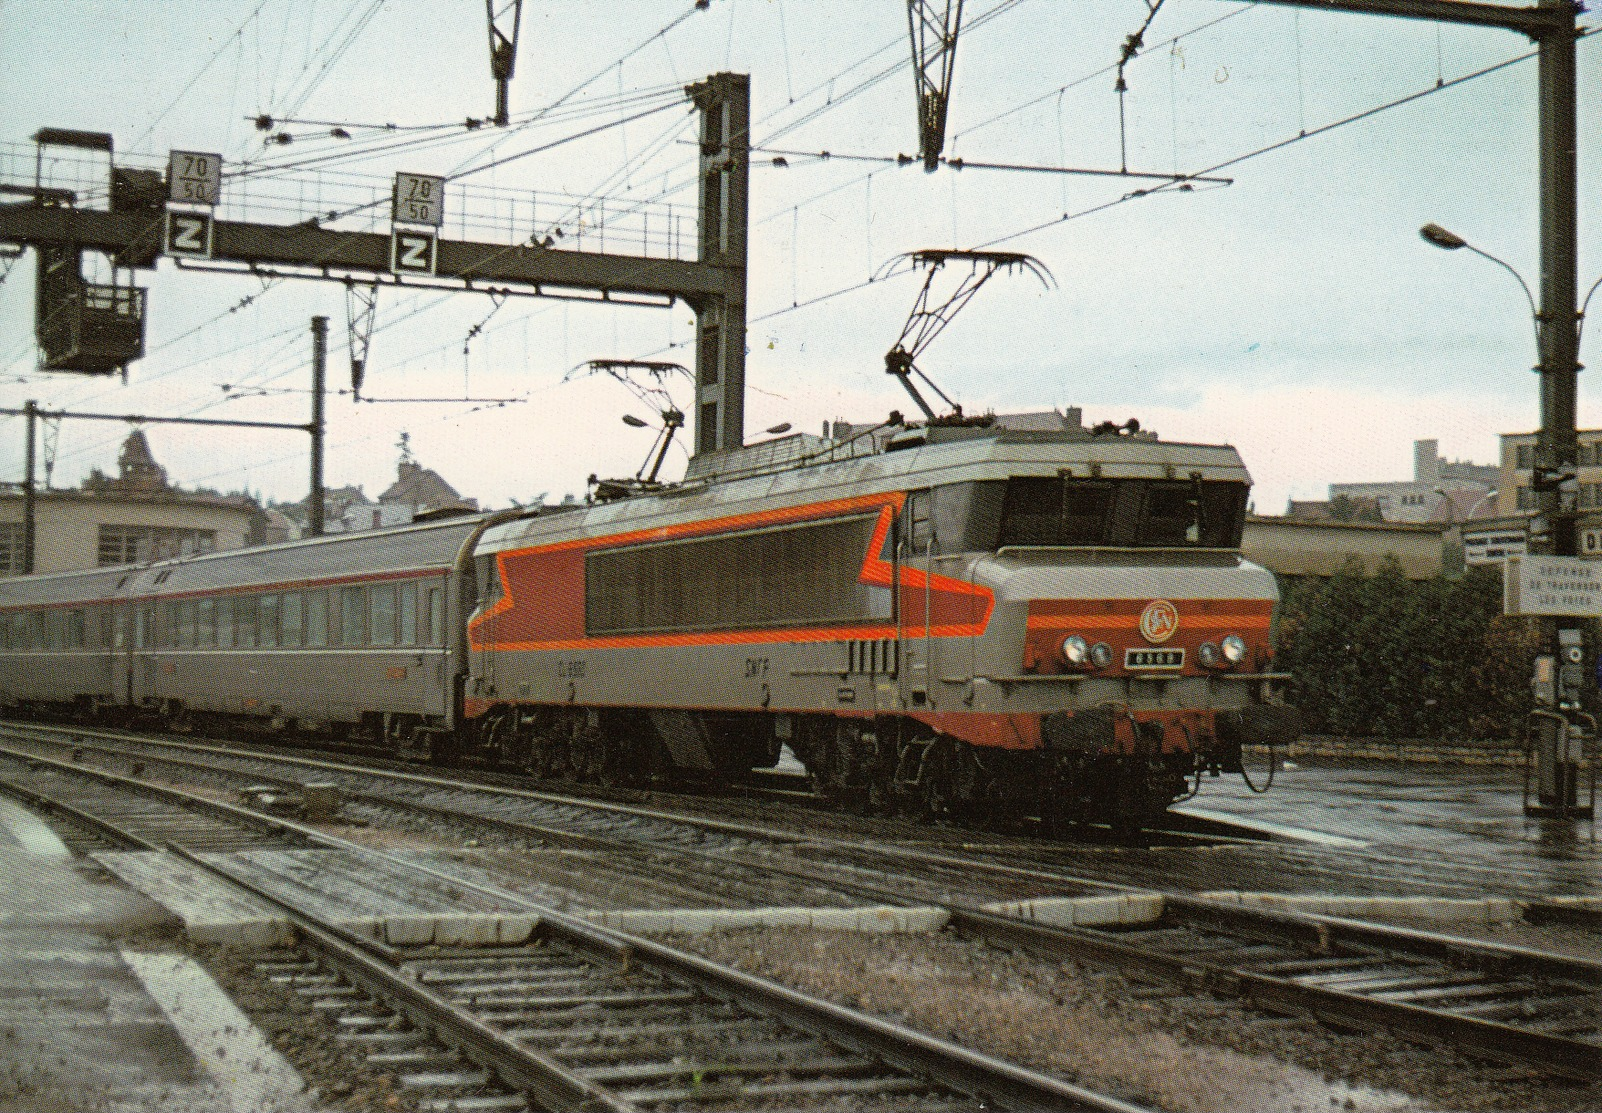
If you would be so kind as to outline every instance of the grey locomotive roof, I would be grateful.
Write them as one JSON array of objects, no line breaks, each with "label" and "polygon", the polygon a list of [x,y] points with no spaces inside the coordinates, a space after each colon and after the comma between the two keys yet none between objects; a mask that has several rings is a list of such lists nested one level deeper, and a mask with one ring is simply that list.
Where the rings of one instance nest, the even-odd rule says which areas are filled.
[{"label": "grey locomotive roof", "polygon": [[224,551],[154,564],[140,569],[127,588],[129,595],[160,595],[212,589],[303,582],[377,573],[449,568],[455,564],[463,543],[484,523],[486,516],[474,515],[417,525],[335,534],[276,545]]},{"label": "grey locomotive roof", "polygon": [[742,478],[689,482],[662,492],[600,504],[578,513],[524,517],[488,528],[479,543],[480,552],[536,545],[564,537],[601,535],[750,512],[961,481],[1003,479],[1014,476],[1092,475],[1092,469],[1105,478],[1188,478],[1194,471],[1204,479],[1250,483],[1249,475],[1234,447],[1167,442],[1141,437],[1091,437],[1080,434],[1002,432],[992,435],[898,449],[829,462],[788,468]]}]

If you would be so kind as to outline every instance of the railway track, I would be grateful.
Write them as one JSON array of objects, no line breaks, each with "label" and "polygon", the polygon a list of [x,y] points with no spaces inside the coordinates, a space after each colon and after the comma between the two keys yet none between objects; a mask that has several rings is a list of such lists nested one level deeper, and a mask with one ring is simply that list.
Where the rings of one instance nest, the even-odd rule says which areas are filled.
[{"label": "railway track", "polygon": [[[985,895],[993,897],[999,879],[1070,893],[1139,893],[1088,879],[912,847],[868,846],[833,839],[803,840],[730,824],[680,820],[693,829],[715,831],[740,843],[661,833],[672,826],[657,812],[649,827],[566,830],[479,815],[477,819],[543,837],[575,839],[590,847],[628,851],[649,840],[654,853],[682,858],[689,872],[727,868],[731,854],[793,884],[840,891],[871,901],[931,900],[930,887],[943,888],[952,926],[966,935],[1060,959],[1119,967],[1160,982],[1236,995],[1269,1010],[1306,1012],[1336,1025],[1367,1029],[1377,1025],[1420,1039],[1586,1081],[1602,1078],[1602,964],[1521,949],[1351,921],[1234,908],[1172,893],[1145,905],[1154,912],[1146,921],[1096,929],[1031,923],[985,911],[971,895],[981,876],[992,879]],[[753,853],[765,834],[783,848],[783,855]],[[922,876],[897,878],[891,864],[919,867]],[[626,808],[596,805],[601,815],[615,819]],[[952,897],[951,888],[966,883],[966,894]]]},{"label": "railway track", "polygon": [[[311,1000],[347,1042],[363,1049],[373,1065],[398,1073],[401,1085],[428,1108],[442,1110],[605,1109],[856,1108],[950,1110],[986,1107],[1138,1113],[1140,1107],[813,998],[652,942],[608,932],[542,907],[534,935],[519,947],[456,949],[394,947],[354,936],[328,919],[294,907],[219,862],[219,850],[320,845],[403,864],[293,823],[117,774],[52,759],[14,755],[6,789],[121,846],[167,850],[280,906],[299,932],[299,950],[265,958],[259,972]],[[505,901],[510,895],[483,889],[482,896]]]}]

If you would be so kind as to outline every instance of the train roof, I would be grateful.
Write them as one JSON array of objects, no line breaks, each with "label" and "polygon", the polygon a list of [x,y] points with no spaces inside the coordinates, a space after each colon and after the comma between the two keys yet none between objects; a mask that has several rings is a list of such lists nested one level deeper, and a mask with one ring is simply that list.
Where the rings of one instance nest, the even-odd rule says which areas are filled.
[{"label": "train roof", "polygon": [[88,602],[110,599],[345,579],[364,575],[450,569],[456,564],[465,545],[495,514],[472,514],[436,521],[330,535],[277,544],[219,551],[146,563],[0,579],[0,608]]},{"label": "train roof", "polygon": [[162,595],[242,587],[303,584],[377,574],[450,569],[456,564],[463,546],[493,515],[473,514],[438,521],[334,534],[271,545],[221,551],[164,561],[140,567],[126,588],[130,596]]},{"label": "train roof", "polygon": [[1204,480],[1250,483],[1250,476],[1233,446],[1163,442],[1149,435],[1094,435],[1079,429],[1050,432],[939,427],[860,435],[842,443],[800,434],[728,452],[697,456],[684,483],[584,508],[582,513],[528,515],[488,527],[479,542],[480,551],[518,548],[564,536],[591,536],[749,512],[757,507],[779,509],[810,503],[964,481],[1067,475],[1157,479],[1198,475]]},{"label": "train roof", "polygon": [[0,578],[0,611],[8,608],[103,600],[116,597],[135,569],[128,566],[111,567]]}]

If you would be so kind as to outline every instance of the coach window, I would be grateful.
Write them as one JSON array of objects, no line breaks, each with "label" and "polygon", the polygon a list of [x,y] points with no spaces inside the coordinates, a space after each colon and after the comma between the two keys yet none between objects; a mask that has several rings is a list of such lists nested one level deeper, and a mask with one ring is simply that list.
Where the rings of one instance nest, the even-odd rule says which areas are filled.
[{"label": "coach window", "polygon": [[417,641],[417,584],[413,581],[398,586],[398,644],[408,646],[415,645]]},{"label": "coach window", "polygon": [[157,605],[156,615],[157,619],[155,637],[155,644],[161,648],[169,648],[176,645],[176,603],[170,602],[165,602]]},{"label": "coach window", "polygon": [[279,596],[275,594],[268,594],[259,597],[258,645],[267,648],[275,648],[279,643]]},{"label": "coach window", "polygon": [[396,592],[394,584],[380,584],[368,588],[370,624],[370,644],[387,646],[396,644]]},{"label": "coach window", "polygon": [[257,630],[259,614],[259,598],[255,596],[242,596],[235,599],[234,629],[236,646],[253,649],[257,644]]},{"label": "coach window", "polygon": [[279,609],[280,615],[281,644],[286,647],[300,647],[303,643],[302,596],[297,592],[289,592],[282,595]]},{"label": "coach window", "polygon": [[83,649],[85,645],[85,612],[80,609],[75,609],[68,612],[66,618],[66,649]]},{"label": "coach window", "polygon": [[328,593],[320,590],[307,593],[305,597],[305,644],[309,647],[325,647],[328,643]]},{"label": "coach window", "polygon": [[200,599],[195,602],[195,646],[200,647],[210,647],[217,645],[216,608],[214,601],[210,599]]},{"label": "coach window", "polygon": [[222,648],[231,648],[235,645],[234,634],[234,611],[235,599],[228,597],[216,600],[217,628],[217,645]]},{"label": "coach window", "polygon": [[362,646],[366,627],[366,605],[364,588],[358,586],[341,588],[339,593],[340,611],[340,644],[344,646]]},{"label": "coach window", "polygon": [[427,590],[427,600],[424,617],[424,643],[430,645],[443,645],[444,613],[444,593],[440,587],[432,587]]},{"label": "coach window", "polygon": [[133,640],[135,649],[146,649],[149,644],[149,633],[151,625],[151,619],[150,608],[141,606],[136,609],[134,617],[134,636]]}]

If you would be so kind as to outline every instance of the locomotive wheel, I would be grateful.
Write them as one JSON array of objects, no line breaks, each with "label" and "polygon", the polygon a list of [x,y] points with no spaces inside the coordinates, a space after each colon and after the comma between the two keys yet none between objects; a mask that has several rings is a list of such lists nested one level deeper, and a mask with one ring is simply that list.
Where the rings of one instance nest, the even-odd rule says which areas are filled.
[{"label": "locomotive wheel", "polygon": [[924,809],[931,818],[961,818],[970,810],[977,797],[981,773],[970,745],[942,734],[934,740],[924,758],[920,777]]}]

